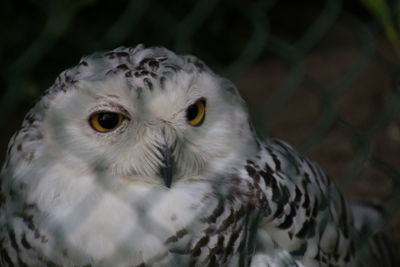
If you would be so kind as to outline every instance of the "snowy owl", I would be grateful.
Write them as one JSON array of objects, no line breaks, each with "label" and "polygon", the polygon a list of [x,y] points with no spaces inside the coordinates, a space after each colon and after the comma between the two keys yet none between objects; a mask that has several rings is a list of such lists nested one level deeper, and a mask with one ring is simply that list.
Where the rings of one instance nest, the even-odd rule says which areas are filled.
[{"label": "snowy owl", "polygon": [[180,56],[162,47],[148,48],[139,45],[133,48],[120,48],[82,58],[78,65],[63,72],[26,116],[20,129],[12,138],[1,174],[0,217],[0,266],[310,266],[363,266],[369,263],[374,267],[375,253],[370,248],[368,240],[359,241],[359,227],[354,223],[352,211],[340,193],[318,166],[282,141],[270,138],[262,140],[257,137],[249,121],[246,106],[233,83],[213,73],[203,62],[192,56]]}]

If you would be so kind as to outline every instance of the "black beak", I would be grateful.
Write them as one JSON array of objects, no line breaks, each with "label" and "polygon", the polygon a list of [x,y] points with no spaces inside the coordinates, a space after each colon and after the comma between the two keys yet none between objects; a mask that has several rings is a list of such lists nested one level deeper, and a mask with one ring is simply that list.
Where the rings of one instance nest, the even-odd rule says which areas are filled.
[{"label": "black beak", "polygon": [[165,145],[159,149],[162,155],[162,158],[163,166],[161,166],[159,170],[160,174],[160,175],[163,179],[166,187],[170,188],[172,182],[173,174],[173,158],[171,149],[167,146]]}]

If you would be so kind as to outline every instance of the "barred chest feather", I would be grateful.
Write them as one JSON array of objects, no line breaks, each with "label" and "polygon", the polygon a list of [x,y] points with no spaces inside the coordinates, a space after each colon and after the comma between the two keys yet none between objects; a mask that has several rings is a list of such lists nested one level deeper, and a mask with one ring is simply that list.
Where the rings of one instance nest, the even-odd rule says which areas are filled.
[{"label": "barred chest feather", "polygon": [[1,251],[5,266],[23,265],[34,266],[41,266],[52,263],[56,266],[84,266],[88,264],[95,266],[167,266],[175,265],[192,266],[222,265],[228,263],[239,248],[243,249],[248,219],[248,210],[237,196],[226,199],[216,193],[206,183],[182,185],[172,189],[154,188],[147,185],[137,185],[133,188],[128,187],[118,192],[97,191],[93,189],[83,197],[77,195],[75,200],[58,199],[44,208],[40,203],[24,203],[24,210],[10,210],[14,207],[8,207],[12,218],[7,218],[9,229],[1,231],[2,244]]},{"label": "barred chest feather", "polygon": [[[269,140],[265,143],[259,143],[259,154],[231,170],[217,182],[201,181],[177,184],[170,189],[147,184],[135,184],[103,185],[96,176],[81,177],[76,183],[58,184],[50,171],[31,192],[22,191],[18,194],[11,194],[3,204],[7,211],[7,217],[3,214],[2,220],[7,220],[8,229],[0,230],[2,259],[3,266],[41,266],[45,265],[64,266],[247,266],[264,266],[259,263],[262,257],[273,257],[278,266],[300,266],[301,262],[307,266],[339,266],[350,266],[355,252],[351,239],[353,234],[351,216],[342,197],[317,166],[299,155],[287,145],[277,140]],[[277,251],[286,253],[282,261],[274,256]],[[21,192],[29,197],[21,198]]]}]

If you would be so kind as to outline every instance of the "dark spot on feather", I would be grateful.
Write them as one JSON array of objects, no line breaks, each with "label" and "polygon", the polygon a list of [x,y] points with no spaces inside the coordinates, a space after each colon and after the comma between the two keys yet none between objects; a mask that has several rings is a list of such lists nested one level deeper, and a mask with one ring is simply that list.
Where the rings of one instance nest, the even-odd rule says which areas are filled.
[{"label": "dark spot on feather", "polygon": [[225,231],[235,220],[234,216],[234,212],[233,209],[231,209],[230,214],[222,223],[221,228],[218,230],[222,231]]},{"label": "dark spot on feather", "polygon": [[317,216],[318,210],[318,201],[316,198],[315,200],[312,212],[312,217],[316,218],[315,217]]},{"label": "dark spot on feather", "polygon": [[209,237],[207,236],[202,237],[197,243],[196,242],[195,249],[197,248],[201,248],[207,245],[209,241]]},{"label": "dark spot on feather", "polygon": [[239,236],[240,230],[238,231],[234,231],[232,235],[230,237],[227,245],[228,247],[232,247],[233,249],[233,247],[235,243],[235,242]]},{"label": "dark spot on feather", "polygon": [[66,74],[65,73],[65,77],[64,77],[66,82],[69,83],[74,83],[75,82],[72,77]]},{"label": "dark spot on feather", "polygon": [[242,205],[239,210],[236,214],[236,216],[240,218],[245,215],[246,209],[245,211],[245,207],[246,206]]},{"label": "dark spot on feather", "polygon": [[211,254],[209,262],[208,267],[212,267],[217,266],[217,265],[216,261],[217,263],[216,256],[213,254]]},{"label": "dark spot on feather", "polygon": [[33,222],[33,217],[34,216],[30,215],[31,216],[25,215],[20,216],[22,217],[23,221],[27,226],[29,229],[33,231],[34,229],[35,231],[35,228]]},{"label": "dark spot on feather", "polygon": [[197,60],[194,62],[194,64],[198,69],[201,73],[203,71],[205,70],[205,66],[201,61]]},{"label": "dark spot on feather", "polygon": [[300,189],[296,186],[295,191],[295,197],[294,201],[297,203],[299,203],[301,199],[302,194],[301,193]]},{"label": "dark spot on feather", "polygon": [[198,247],[194,249],[191,254],[192,257],[196,257],[200,255],[201,253],[201,248]]},{"label": "dark spot on feather", "polygon": [[281,186],[280,189],[281,189],[280,192],[281,193],[280,196],[280,201],[278,202],[283,203],[288,203],[290,195],[290,193],[287,187],[285,186]]},{"label": "dark spot on feather", "polygon": [[300,238],[305,238],[308,232],[310,224],[310,222],[311,221],[307,220],[303,223],[302,227],[296,235],[295,235],[296,237],[302,239]]},{"label": "dark spot on feather", "polygon": [[218,216],[219,217],[224,211],[224,205],[223,201],[219,201],[217,206],[209,217],[206,217],[204,221],[207,222],[215,223]]},{"label": "dark spot on feather", "polygon": [[153,88],[153,85],[149,79],[148,78],[144,78],[143,81],[146,87],[150,90],[154,89]]},{"label": "dark spot on feather", "polygon": [[278,228],[283,229],[287,229],[292,225],[294,216],[296,215],[296,210],[292,207],[289,215],[286,216],[284,222],[279,225],[278,224]]},{"label": "dark spot on feather", "polygon": [[150,60],[148,63],[148,66],[153,70],[155,70],[159,68],[159,64],[156,60],[152,59],[154,60]]},{"label": "dark spot on feather", "polygon": [[302,207],[306,209],[306,212],[310,213],[310,206],[309,208],[310,200],[308,194],[305,194],[304,197],[304,201]]},{"label": "dark spot on feather", "polygon": [[129,67],[125,64],[121,64],[117,66],[116,69],[119,70],[129,70]]},{"label": "dark spot on feather", "polygon": [[161,89],[165,89],[165,83],[166,79],[163,75],[160,79],[160,87]]},{"label": "dark spot on feather", "polygon": [[298,249],[290,252],[291,255],[295,256],[302,257],[306,251],[307,247],[307,242],[304,242]]},{"label": "dark spot on feather", "polygon": [[12,262],[8,255],[7,251],[3,248],[5,247],[1,247],[0,252],[1,252],[0,255],[1,262],[4,262],[8,264],[8,266],[13,267],[15,266]]},{"label": "dark spot on feather", "polygon": [[9,230],[8,233],[11,243],[12,247],[18,252],[20,251],[16,240],[15,233],[11,230]]},{"label": "dark spot on feather", "polygon": [[164,242],[165,244],[174,243],[178,241],[178,238],[176,236],[172,236],[170,237]]},{"label": "dark spot on feather", "polygon": [[274,179],[275,178],[271,179],[270,187],[272,188],[272,200],[278,203],[280,202],[281,198],[280,193],[280,189],[277,184],[276,180]]},{"label": "dark spot on feather", "polygon": [[247,173],[248,171],[248,175],[251,177],[255,177],[254,176],[256,172],[256,171],[252,166],[248,165],[245,166]]},{"label": "dark spot on feather", "polygon": [[22,236],[21,243],[24,247],[24,248],[29,249],[31,248],[31,246],[27,240],[26,237],[25,232]]},{"label": "dark spot on feather", "polygon": [[182,238],[184,235],[188,234],[187,230],[183,229],[182,229],[178,231],[177,230],[176,234],[178,238]]},{"label": "dark spot on feather", "polygon": [[153,59],[149,57],[147,57],[143,59],[139,62],[140,67],[141,66],[142,66],[151,60]]},{"label": "dark spot on feather", "polygon": [[259,173],[263,178],[266,186],[270,186],[271,184],[271,179],[273,179],[270,174],[265,172],[266,171],[260,171]]},{"label": "dark spot on feather", "polygon": [[121,52],[123,51],[119,52],[115,52],[116,57],[125,57],[129,59],[129,53],[125,52]]},{"label": "dark spot on feather", "polygon": [[224,251],[224,236],[219,234],[217,243],[214,248],[210,249],[210,254],[222,254]]},{"label": "dark spot on feather", "polygon": [[203,232],[206,234],[213,234],[216,230],[214,226],[213,225],[209,225],[205,231]]}]

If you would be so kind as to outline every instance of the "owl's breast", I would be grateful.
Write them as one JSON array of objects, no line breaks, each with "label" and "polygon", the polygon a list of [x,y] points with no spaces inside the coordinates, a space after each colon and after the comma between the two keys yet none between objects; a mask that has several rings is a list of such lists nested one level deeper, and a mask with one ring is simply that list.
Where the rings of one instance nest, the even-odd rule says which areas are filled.
[{"label": "owl's breast", "polygon": [[[95,266],[135,266],[143,263],[164,266],[171,266],[177,264],[201,266],[206,263],[225,264],[230,261],[240,246],[245,246],[246,230],[248,222],[245,207],[241,205],[241,201],[230,199],[218,194],[209,182],[178,183],[170,188],[150,184],[127,182],[119,185],[100,182],[93,177],[81,177],[77,180],[62,184],[52,184],[52,180],[46,180],[48,191],[31,192],[29,198],[36,196],[32,222],[36,226],[33,230],[18,217],[18,224],[24,225],[20,232],[16,233],[16,239],[25,239],[43,258],[60,265],[72,264],[77,265],[91,264]],[[35,238],[35,231],[45,238],[45,242]]]}]

